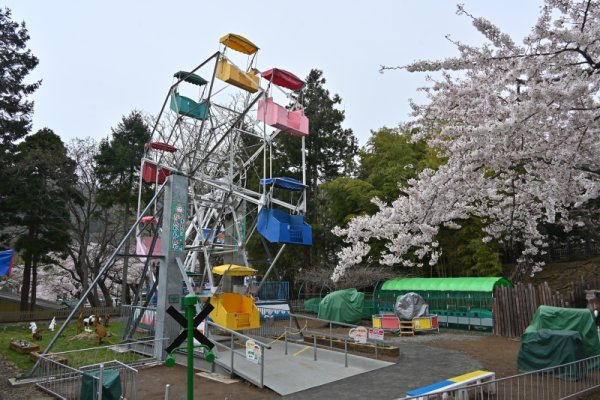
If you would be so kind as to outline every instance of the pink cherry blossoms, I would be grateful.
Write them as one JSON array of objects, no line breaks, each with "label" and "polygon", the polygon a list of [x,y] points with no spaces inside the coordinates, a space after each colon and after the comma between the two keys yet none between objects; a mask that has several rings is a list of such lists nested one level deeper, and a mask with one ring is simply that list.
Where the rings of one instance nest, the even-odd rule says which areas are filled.
[{"label": "pink cherry blossoms", "polygon": [[473,17],[459,5],[458,14],[466,15],[487,40],[485,45],[476,48],[455,41],[459,56],[439,61],[418,61],[402,68],[412,72],[440,72],[429,88],[423,88],[429,100],[425,105],[412,104],[415,125],[422,127],[415,140],[424,139],[448,161],[436,171],[425,170],[402,191],[403,195],[388,205],[374,198],[380,210],[373,215],[354,218],[346,227],[333,230],[349,244],[338,254],[339,262],[331,278],[338,280],[350,266],[364,262],[370,251],[369,239],[383,239],[387,246],[380,263],[388,265],[435,265],[440,251],[435,238],[441,225],[459,229],[461,220],[477,215],[485,224],[486,240],[494,239],[507,244],[518,242],[523,250],[519,261],[530,261],[534,271],[542,265],[535,259],[544,249],[544,237],[538,227],[545,222],[561,224],[568,230],[575,224],[583,224],[586,217],[572,212],[599,196],[600,184],[600,2],[547,0],[530,35],[519,45],[486,19]]}]

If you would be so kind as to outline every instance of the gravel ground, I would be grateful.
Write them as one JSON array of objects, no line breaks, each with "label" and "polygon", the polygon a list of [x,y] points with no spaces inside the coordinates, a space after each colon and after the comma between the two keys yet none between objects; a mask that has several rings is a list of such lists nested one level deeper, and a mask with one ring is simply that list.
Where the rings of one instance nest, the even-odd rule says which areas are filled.
[{"label": "gravel ground", "polygon": [[28,400],[33,399],[38,400],[47,400],[52,399],[39,390],[37,389],[35,385],[11,386],[8,379],[17,376],[19,373],[18,369],[0,355],[0,400]]}]

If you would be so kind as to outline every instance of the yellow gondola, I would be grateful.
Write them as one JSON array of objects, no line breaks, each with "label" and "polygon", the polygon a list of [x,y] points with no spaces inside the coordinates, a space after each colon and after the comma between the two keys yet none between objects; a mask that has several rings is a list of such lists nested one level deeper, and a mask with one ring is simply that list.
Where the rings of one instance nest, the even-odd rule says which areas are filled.
[{"label": "yellow gondola", "polygon": [[[226,292],[222,293],[218,293],[211,297],[210,302],[215,308],[210,315],[211,319],[216,323],[227,328],[234,330],[254,329],[260,326],[260,315],[253,298],[239,293],[233,293]],[[243,280],[241,277],[254,275],[258,271],[250,267],[231,264],[224,264],[213,268],[212,273],[219,275],[233,277],[234,280]],[[236,285],[232,285],[235,291]]]},{"label": "yellow gondola", "polygon": [[254,94],[257,90],[258,92],[260,77],[256,71],[252,70],[244,72],[234,65],[225,59],[220,59],[218,63],[216,74],[217,78],[225,82]]}]

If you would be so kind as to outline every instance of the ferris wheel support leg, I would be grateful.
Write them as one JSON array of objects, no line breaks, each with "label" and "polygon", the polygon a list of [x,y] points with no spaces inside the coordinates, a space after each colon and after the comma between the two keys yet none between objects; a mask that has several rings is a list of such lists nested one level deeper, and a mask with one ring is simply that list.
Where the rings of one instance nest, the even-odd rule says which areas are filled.
[{"label": "ferris wheel support leg", "polygon": [[[136,229],[140,222],[141,216],[140,216],[119,243],[110,257],[105,262],[100,270],[85,292],[81,294],[80,299],[56,333],[41,355],[45,355],[49,353],[58,339],[71,321],[78,310],[87,301],[87,297],[91,291],[95,288],[102,276],[107,273],[110,268],[114,265],[115,260],[125,243]],[[144,215],[149,209],[152,204],[164,190],[164,186],[161,186],[157,194],[151,200],[141,214]],[[43,357],[39,357],[30,371],[22,377],[31,377],[38,367]]]},{"label": "ferris wheel support leg", "polygon": [[165,347],[167,346],[166,338],[174,339],[179,331],[179,325],[173,318],[167,318],[166,310],[169,306],[180,303],[181,295],[181,279],[177,259],[185,256],[185,231],[187,219],[188,191],[188,177],[181,175],[173,174],[167,178],[163,210],[161,252],[163,256],[160,260],[158,286],[158,294],[156,310],[155,338],[158,339],[154,348],[154,355],[157,360],[163,360],[166,356]]},{"label": "ferris wheel support leg", "polygon": [[261,281],[256,290],[256,293],[258,293],[266,281],[271,272],[286,246],[286,244],[283,244],[276,255],[264,276],[263,277]]}]

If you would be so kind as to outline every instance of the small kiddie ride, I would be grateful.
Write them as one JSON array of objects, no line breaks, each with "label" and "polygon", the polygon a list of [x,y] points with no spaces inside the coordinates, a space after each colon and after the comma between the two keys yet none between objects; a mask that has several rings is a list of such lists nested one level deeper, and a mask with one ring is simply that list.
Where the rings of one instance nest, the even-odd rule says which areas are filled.
[{"label": "small kiddie ride", "polygon": [[260,327],[260,315],[253,298],[250,293],[249,286],[244,284],[245,278],[256,274],[257,270],[249,267],[231,264],[217,266],[212,269],[213,274],[222,276],[220,285],[221,291],[217,292],[210,299],[210,303],[215,307],[210,316],[215,323],[232,330],[254,329]]},{"label": "small kiddie ride", "polygon": [[373,327],[376,328],[398,331],[399,335],[412,335],[416,332],[435,331],[439,332],[438,316],[429,314],[429,306],[419,294],[410,292],[398,297],[395,304],[395,314],[377,314],[372,316]]}]

